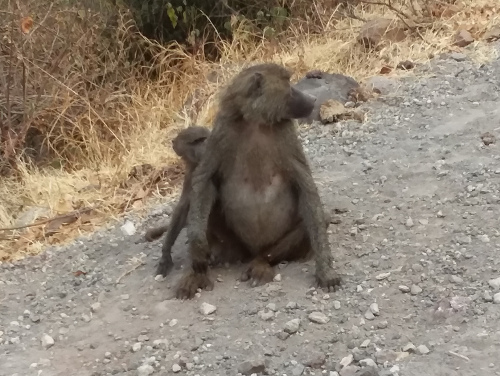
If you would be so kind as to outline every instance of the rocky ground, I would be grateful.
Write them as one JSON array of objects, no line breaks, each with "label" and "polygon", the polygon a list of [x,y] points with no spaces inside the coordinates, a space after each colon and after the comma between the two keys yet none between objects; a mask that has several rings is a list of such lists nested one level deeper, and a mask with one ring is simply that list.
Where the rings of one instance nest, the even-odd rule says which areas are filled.
[{"label": "rocky ground", "polygon": [[254,289],[237,280],[243,266],[214,268],[215,289],[184,302],[172,299],[173,287],[186,263],[184,231],[176,246],[174,260],[178,268],[163,281],[153,278],[161,244],[142,242],[145,228],[166,221],[172,205],[156,209],[145,221],[135,217],[128,218],[139,230],[133,235],[124,235],[120,223],[64,248],[53,248],[36,257],[0,266],[0,376],[62,375],[236,375],[240,374],[357,376],[500,375],[500,159],[499,144],[491,136],[480,138],[486,132],[500,136],[500,59],[476,69],[463,54],[438,57],[429,65],[416,68],[417,78],[378,82],[388,94],[365,106],[371,113],[365,125],[350,120],[330,125],[314,124],[301,132],[326,209],[336,214],[329,230],[331,244],[345,281],[342,290],[330,294],[312,288],[314,263],[293,263],[277,268],[276,282]]}]

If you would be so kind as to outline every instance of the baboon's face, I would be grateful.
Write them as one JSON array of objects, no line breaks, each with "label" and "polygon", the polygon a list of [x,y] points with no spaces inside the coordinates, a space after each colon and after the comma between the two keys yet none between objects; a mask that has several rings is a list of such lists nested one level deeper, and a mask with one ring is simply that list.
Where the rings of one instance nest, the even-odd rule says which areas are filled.
[{"label": "baboon's face", "polygon": [[310,115],[314,107],[315,101],[316,103],[316,98],[312,96],[302,92],[290,86],[290,96],[287,101],[288,105],[288,111],[290,118],[295,119],[304,118]]},{"label": "baboon's face", "polygon": [[316,98],[301,92],[293,87],[290,82],[291,75],[289,71],[277,64],[262,64],[248,68],[235,77],[225,94],[224,100],[227,106],[231,107],[240,112],[244,119],[248,121],[261,122],[269,124],[275,124],[285,120],[301,118],[309,116],[313,109],[315,104]]},{"label": "baboon's face", "polygon": [[200,160],[205,148],[205,142],[211,132],[208,129],[203,127],[196,127],[192,126],[187,128],[180,132],[172,141],[172,146],[175,153],[186,160],[192,163],[197,164]]}]

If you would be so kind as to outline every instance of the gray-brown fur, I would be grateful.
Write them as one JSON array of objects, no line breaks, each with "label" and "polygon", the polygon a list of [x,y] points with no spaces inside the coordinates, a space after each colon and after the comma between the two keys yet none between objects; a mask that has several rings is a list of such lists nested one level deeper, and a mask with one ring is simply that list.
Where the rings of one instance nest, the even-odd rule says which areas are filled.
[{"label": "gray-brown fur", "polygon": [[[314,98],[307,96],[290,86],[290,73],[284,68],[275,64],[261,64],[243,70],[231,82],[222,94],[218,113],[216,117],[213,130],[206,142],[205,155],[193,173],[191,202],[187,228],[192,267],[180,280],[176,294],[178,298],[192,298],[198,288],[212,289],[213,285],[208,276],[208,264],[210,253],[206,235],[209,216],[214,203],[219,200],[227,224],[254,257],[243,279],[251,279],[253,284],[268,282],[274,274],[272,265],[312,251],[316,259],[316,276],[318,284],[323,287],[332,288],[340,283],[340,278],[333,268],[333,259],[328,241],[322,204],[300,141],[297,136],[293,119],[309,116],[314,106]],[[307,234],[305,246],[290,241],[291,248],[281,246],[286,236],[296,236],[295,230]],[[277,243],[280,252],[272,252]]]}]

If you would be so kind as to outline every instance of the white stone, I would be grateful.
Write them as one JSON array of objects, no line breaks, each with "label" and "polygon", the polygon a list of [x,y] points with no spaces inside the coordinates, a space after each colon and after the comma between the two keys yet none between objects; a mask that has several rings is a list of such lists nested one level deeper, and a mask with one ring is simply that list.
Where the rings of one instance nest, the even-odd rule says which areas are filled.
[{"label": "white stone", "polygon": [[296,333],[299,329],[301,321],[300,319],[292,319],[285,324],[284,331],[287,333],[292,334]]},{"label": "white stone", "polygon": [[101,304],[98,302],[91,304],[91,311],[95,313],[96,312],[101,308]]},{"label": "white stone", "polygon": [[209,315],[215,312],[217,308],[215,306],[205,302],[203,302],[200,307],[200,312],[204,315]]},{"label": "white stone", "polygon": [[496,293],[493,297],[493,303],[496,304],[500,304],[500,293]]},{"label": "white stone", "polygon": [[136,228],[134,224],[130,221],[126,221],[120,228],[123,234],[127,236],[131,236],[135,234],[136,232]]},{"label": "white stone", "polygon": [[354,355],[350,354],[349,355],[345,357],[341,360],[339,364],[344,368],[351,364],[353,360],[353,356]]},{"label": "white stone", "polygon": [[489,280],[488,283],[491,288],[495,290],[500,290],[500,277],[498,278]]},{"label": "white stone", "polygon": [[145,364],[137,368],[138,374],[138,376],[148,376],[154,373],[154,369],[151,365],[147,364]]},{"label": "white stone", "polygon": [[173,364],[172,369],[173,372],[176,373],[180,372],[181,370],[181,366],[178,364]]},{"label": "white stone", "polygon": [[310,321],[320,324],[325,324],[329,322],[330,320],[324,313],[320,312],[312,312],[308,317]]},{"label": "white stone", "polygon": [[373,315],[378,316],[379,314],[379,308],[377,303],[373,303],[370,305],[370,309],[373,314]]},{"label": "white stone", "polygon": [[42,346],[44,349],[48,349],[54,345],[54,343],[55,343],[53,338],[47,334],[44,334],[41,340]]}]

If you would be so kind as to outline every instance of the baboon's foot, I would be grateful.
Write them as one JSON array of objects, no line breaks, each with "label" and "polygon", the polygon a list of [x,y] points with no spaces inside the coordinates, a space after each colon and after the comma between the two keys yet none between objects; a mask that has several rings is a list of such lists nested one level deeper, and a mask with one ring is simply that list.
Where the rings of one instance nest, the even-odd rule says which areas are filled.
[{"label": "baboon's foot", "polygon": [[250,256],[246,253],[238,249],[229,249],[223,246],[217,246],[212,249],[212,253],[211,264],[214,265],[232,264],[236,264],[240,262],[246,262],[250,261]]},{"label": "baboon's foot", "polygon": [[257,258],[252,261],[248,267],[243,273],[240,278],[241,281],[248,281],[252,287],[259,286],[267,283],[272,282],[275,274],[273,269],[270,264],[261,258]]},{"label": "baboon's foot", "polygon": [[197,273],[193,271],[190,271],[181,277],[176,290],[176,298],[184,300],[187,299],[192,299],[196,293],[198,289],[210,291],[213,289],[214,285],[212,281],[209,278],[207,273]]},{"label": "baboon's foot", "polygon": [[328,291],[337,291],[340,286],[342,281],[340,276],[335,269],[331,268],[322,269],[316,270],[316,285],[321,288],[325,289]]},{"label": "baboon's foot", "polygon": [[164,277],[172,270],[174,265],[171,256],[169,257],[164,257],[162,256],[157,267],[155,276],[156,275],[161,275]]}]

